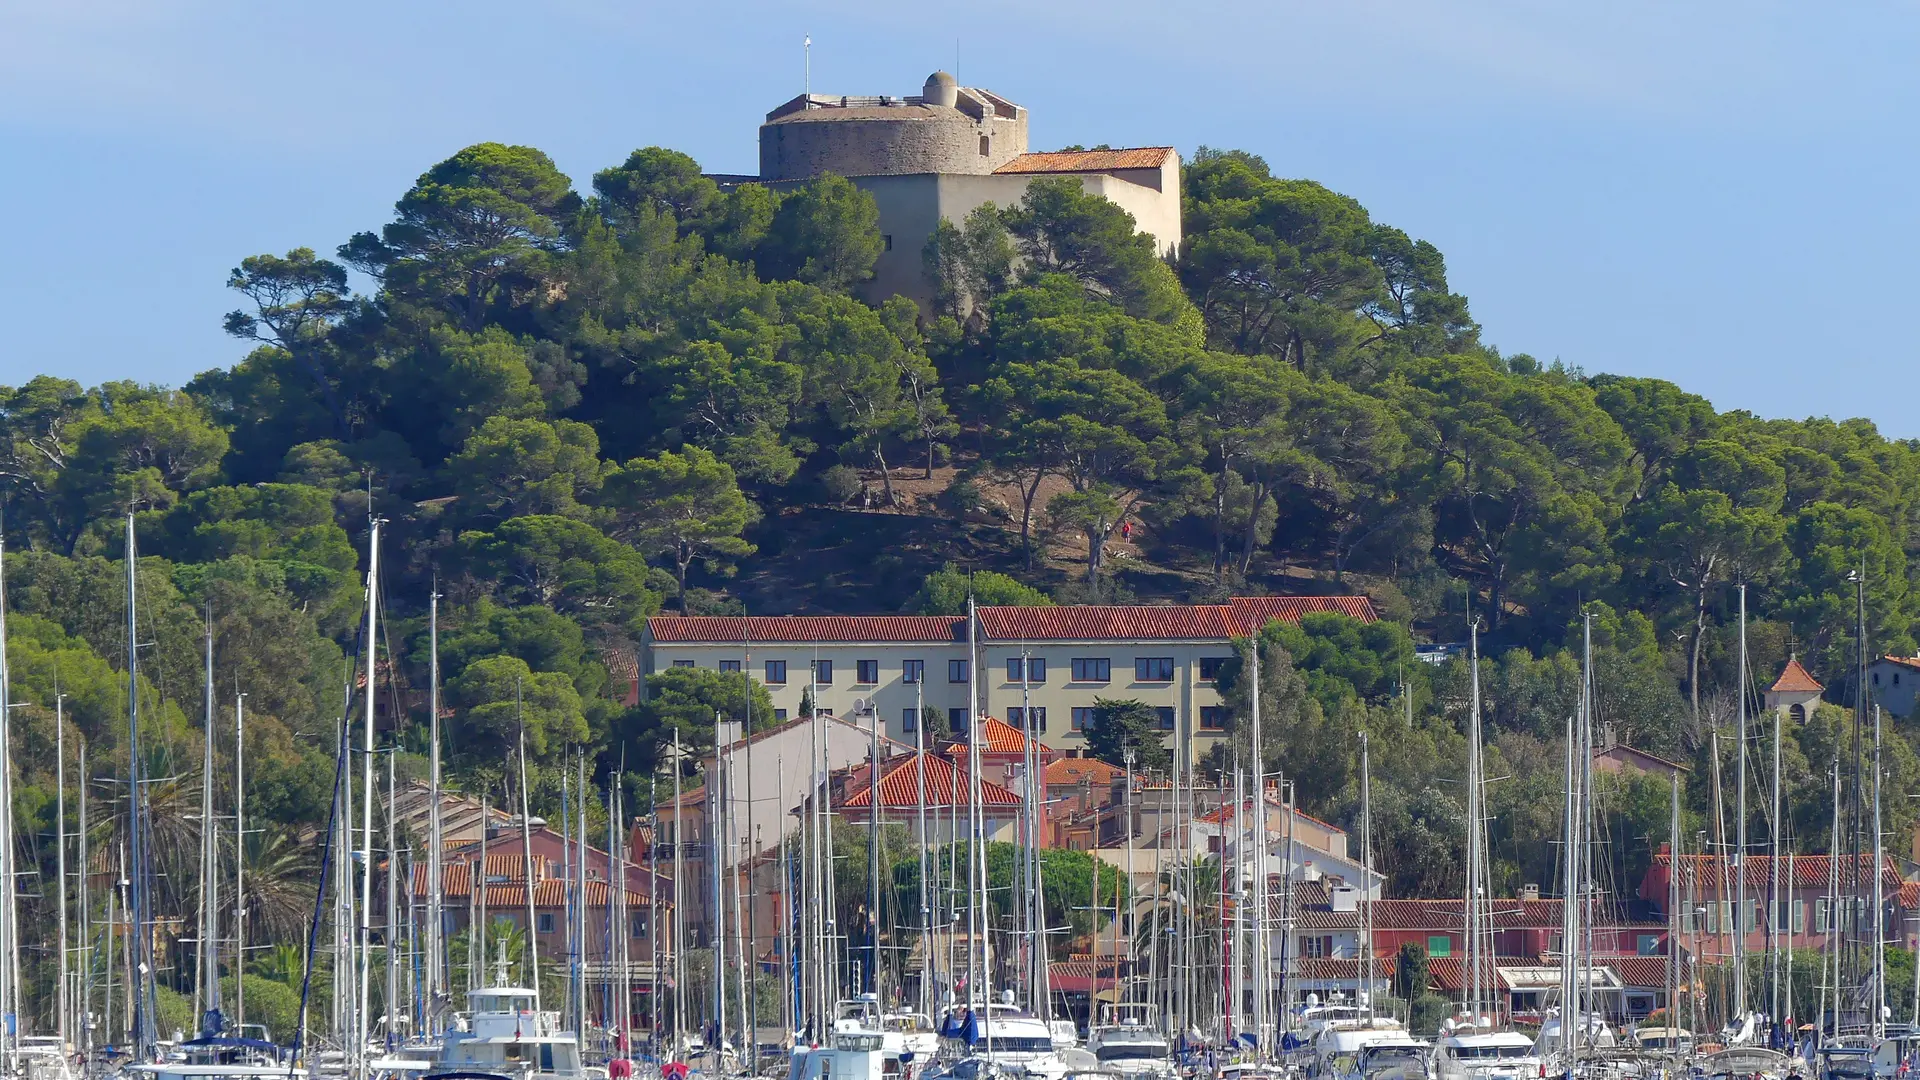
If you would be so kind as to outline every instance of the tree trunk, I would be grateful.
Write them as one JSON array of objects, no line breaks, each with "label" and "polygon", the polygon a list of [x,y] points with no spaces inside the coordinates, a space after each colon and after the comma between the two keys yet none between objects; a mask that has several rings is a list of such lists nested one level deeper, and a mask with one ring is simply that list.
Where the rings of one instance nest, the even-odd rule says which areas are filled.
[{"label": "tree trunk", "polygon": [[891,484],[890,471],[882,449],[877,447],[874,451],[874,457],[878,465],[883,483],[884,496],[888,506],[892,507],[897,505],[895,494]]},{"label": "tree trunk", "polygon": [[692,560],[692,553],[683,545],[676,553],[676,561],[678,592],[678,604],[681,616],[686,616],[688,612],[687,595],[687,579],[688,569]]},{"label": "tree trunk", "polygon": [[1104,544],[1109,530],[1102,525],[1097,527],[1087,529],[1086,532],[1089,542],[1087,581],[1097,587],[1098,574],[1103,562]]},{"label": "tree trunk", "polygon": [[1021,540],[1025,569],[1031,571],[1033,567],[1033,555],[1030,534],[1031,517],[1033,502],[1037,497],[1038,489],[1044,477],[1044,471],[1037,471],[1031,485],[1022,488],[1023,508],[1021,523]]},{"label": "tree trunk", "polygon": [[1243,579],[1250,573],[1250,568],[1256,545],[1258,510],[1268,496],[1268,485],[1263,483],[1254,487],[1254,511],[1251,515],[1243,537],[1240,572]]},{"label": "tree trunk", "polygon": [[[1224,452],[1222,456],[1223,463],[1214,498],[1215,510],[1214,530],[1215,536],[1214,569],[1216,585],[1224,583],[1227,560],[1227,551],[1225,509],[1225,480],[1228,470],[1225,466],[1225,457]],[[1255,516],[1257,520],[1257,505]]]},{"label": "tree trunk", "polygon": [[930,433],[926,439],[926,465],[924,478],[929,480],[933,479],[935,464],[935,439]]},{"label": "tree trunk", "polygon": [[[1690,700],[1693,718],[1697,725],[1700,714],[1700,667],[1706,611],[1707,587],[1704,578],[1696,590],[1696,609],[1693,632],[1689,648],[1689,680]],[[1740,692],[1745,693],[1746,688],[1742,687]]]}]

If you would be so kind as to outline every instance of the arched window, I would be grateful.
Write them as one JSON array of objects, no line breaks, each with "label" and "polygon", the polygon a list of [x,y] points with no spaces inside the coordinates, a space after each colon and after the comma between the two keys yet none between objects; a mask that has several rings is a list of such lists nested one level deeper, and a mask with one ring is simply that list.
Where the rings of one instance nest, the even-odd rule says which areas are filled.
[{"label": "arched window", "polygon": [[1796,703],[1789,707],[1789,719],[1795,723],[1804,723],[1806,719],[1806,710],[1804,704]]}]

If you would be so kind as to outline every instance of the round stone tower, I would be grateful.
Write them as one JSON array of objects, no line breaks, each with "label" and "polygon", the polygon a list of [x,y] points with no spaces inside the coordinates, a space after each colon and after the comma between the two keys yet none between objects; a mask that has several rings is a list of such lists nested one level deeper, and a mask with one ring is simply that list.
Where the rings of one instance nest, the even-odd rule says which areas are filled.
[{"label": "round stone tower", "polygon": [[830,172],[845,176],[991,173],[1027,150],[1027,111],[985,90],[959,87],[952,75],[938,70],[926,79],[921,97],[800,96],[770,113],[760,130],[760,178],[765,181],[803,180]]}]

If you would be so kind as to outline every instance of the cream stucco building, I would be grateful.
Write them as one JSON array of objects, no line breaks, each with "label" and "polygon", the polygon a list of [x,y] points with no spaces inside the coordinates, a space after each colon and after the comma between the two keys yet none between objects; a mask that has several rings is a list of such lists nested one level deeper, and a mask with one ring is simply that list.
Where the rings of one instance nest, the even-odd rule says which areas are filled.
[{"label": "cream stucco building", "polygon": [[1235,598],[1221,605],[1151,606],[981,607],[974,635],[963,616],[795,616],[773,617],[658,616],[648,620],[642,646],[642,668],[648,674],[679,666],[744,672],[767,686],[779,720],[799,716],[802,697],[810,692],[818,709],[842,717],[870,708],[882,720],[884,736],[909,746],[916,744],[924,710],[935,710],[957,732],[967,730],[972,715],[997,717],[1043,736],[1050,745],[1072,752],[1084,746],[1084,731],[1097,698],[1136,699],[1158,710],[1170,748],[1185,741],[1196,755],[1225,735],[1230,724],[1215,681],[1221,665],[1234,655],[1231,643],[1275,619],[1294,621],[1310,611],[1337,611],[1372,622],[1376,615],[1365,596]]},{"label": "cream stucco building", "polygon": [[760,171],[757,177],[718,177],[723,182],[756,182],[780,187],[829,173],[845,176],[875,198],[884,246],[866,290],[871,300],[904,294],[925,306],[933,296],[922,253],[941,219],[958,222],[987,202],[1004,208],[1018,203],[1036,177],[1074,177],[1086,191],[1105,197],[1130,213],[1140,230],[1152,236],[1162,256],[1174,254],[1181,240],[1180,157],[1170,146],[1029,153],[1027,110],[985,89],[959,86],[950,74],[935,71],[917,96],[868,96],[800,95],[769,112],[760,130]]}]

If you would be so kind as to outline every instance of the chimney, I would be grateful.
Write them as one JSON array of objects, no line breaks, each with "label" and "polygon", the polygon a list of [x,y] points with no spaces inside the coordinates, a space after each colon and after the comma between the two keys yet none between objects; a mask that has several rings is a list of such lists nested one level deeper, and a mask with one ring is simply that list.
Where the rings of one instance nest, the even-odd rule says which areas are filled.
[{"label": "chimney", "polygon": [[1536,883],[1527,883],[1522,886],[1519,892],[1519,899],[1526,901],[1538,901],[1541,897],[1540,885]]},{"label": "chimney", "polygon": [[1341,885],[1329,889],[1330,909],[1334,912],[1357,912],[1358,890],[1350,886]]}]

